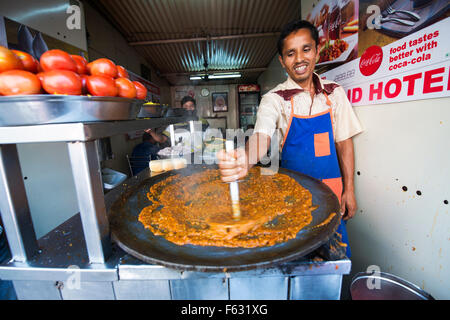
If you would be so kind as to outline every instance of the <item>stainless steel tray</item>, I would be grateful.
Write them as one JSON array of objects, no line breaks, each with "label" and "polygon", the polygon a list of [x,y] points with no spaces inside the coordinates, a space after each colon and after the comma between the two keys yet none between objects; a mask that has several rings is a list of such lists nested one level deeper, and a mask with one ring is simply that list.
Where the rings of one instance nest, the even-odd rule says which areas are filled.
[{"label": "stainless steel tray", "polygon": [[83,122],[93,122],[119,120],[130,120],[135,119],[141,108],[144,100],[131,99],[116,97],[80,96],[60,95],[51,95],[32,95],[0,97],[0,126],[11,126]]}]

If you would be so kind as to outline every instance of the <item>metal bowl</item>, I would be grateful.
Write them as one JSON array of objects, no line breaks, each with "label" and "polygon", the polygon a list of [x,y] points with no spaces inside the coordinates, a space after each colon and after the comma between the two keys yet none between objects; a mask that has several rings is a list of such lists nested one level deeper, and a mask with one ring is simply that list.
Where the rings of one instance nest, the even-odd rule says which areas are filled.
[{"label": "metal bowl", "polygon": [[141,108],[141,109],[137,117],[140,118],[153,118],[162,117],[165,109],[166,108],[159,104],[144,104]]},{"label": "metal bowl", "polygon": [[185,109],[181,108],[174,108],[168,107],[164,115],[166,117],[180,117],[185,115]]},{"label": "metal bowl", "polygon": [[141,108],[143,100],[132,99],[116,97],[80,96],[43,94],[39,95],[9,96],[0,97],[0,126],[13,126],[64,123],[85,122],[113,121],[122,120],[131,120],[135,119]]}]

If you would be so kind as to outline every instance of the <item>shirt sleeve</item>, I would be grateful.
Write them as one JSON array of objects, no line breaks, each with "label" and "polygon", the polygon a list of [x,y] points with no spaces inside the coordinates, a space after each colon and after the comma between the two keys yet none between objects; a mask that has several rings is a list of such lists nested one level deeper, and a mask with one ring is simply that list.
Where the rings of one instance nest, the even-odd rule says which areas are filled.
[{"label": "shirt sleeve", "polygon": [[255,126],[253,133],[263,133],[271,137],[275,131],[277,127],[277,125],[280,115],[279,111],[277,107],[277,102],[275,98],[269,94],[267,94],[262,97],[260,104],[258,108],[256,121]]},{"label": "shirt sleeve", "polygon": [[356,115],[350,102],[347,97],[343,88],[339,87],[335,89],[337,91],[336,94],[337,103],[338,107],[336,108],[335,117],[336,117],[335,122],[336,127],[335,130],[335,142],[343,141],[352,137],[358,134],[363,131],[361,124]]},{"label": "shirt sleeve", "polygon": [[163,130],[162,129],[161,134],[166,136],[166,137],[170,138],[170,133],[169,126],[167,127]]}]

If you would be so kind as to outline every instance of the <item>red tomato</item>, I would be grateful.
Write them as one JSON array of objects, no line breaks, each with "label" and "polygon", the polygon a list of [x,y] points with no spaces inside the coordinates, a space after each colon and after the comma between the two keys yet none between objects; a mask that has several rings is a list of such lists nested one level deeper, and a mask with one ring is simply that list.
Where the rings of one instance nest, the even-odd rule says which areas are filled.
[{"label": "red tomato", "polygon": [[117,68],[115,64],[111,60],[104,58],[100,58],[90,63],[88,67],[91,75],[107,76],[109,77],[116,78],[117,76]]},{"label": "red tomato", "polygon": [[79,55],[71,55],[71,56],[74,60],[77,66],[77,73],[80,74],[87,74],[88,70],[87,67],[87,60],[83,57]]},{"label": "red tomato", "polygon": [[36,94],[40,93],[41,88],[41,84],[37,76],[30,72],[22,70],[11,70],[0,73],[0,94],[7,96],[10,95],[21,95]]},{"label": "red tomato", "polygon": [[25,70],[33,73],[37,73],[38,71],[38,61],[31,55],[25,52],[17,50],[10,50],[16,54],[16,55],[21,61]]},{"label": "red tomato", "polygon": [[87,86],[87,81],[88,75],[86,74],[82,74],[80,75],[82,82],[82,94],[84,95],[88,93]]},{"label": "red tomato", "polygon": [[19,57],[13,52],[7,48],[0,46],[0,72],[2,72],[15,69],[20,69],[20,70],[24,68],[22,63]]},{"label": "red tomato", "polygon": [[110,77],[95,75],[87,76],[86,83],[88,91],[91,95],[98,96],[117,96],[118,92],[118,88],[116,87],[114,79]]},{"label": "red tomato", "polygon": [[125,78],[129,79],[129,76],[127,70],[123,67],[119,65],[117,65],[117,69],[118,73],[117,78]]},{"label": "red tomato", "polygon": [[82,91],[82,82],[80,76],[74,72],[66,70],[51,70],[42,74],[43,79],[42,81],[42,85],[45,91],[50,94],[81,95]]},{"label": "red tomato", "polygon": [[145,86],[141,83],[137,81],[133,81],[134,86],[135,84],[136,90],[136,98],[139,99],[146,99],[147,95],[147,90]]},{"label": "red tomato", "polygon": [[41,82],[42,84],[44,72],[40,72],[36,74],[36,75]]},{"label": "red tomato", "polygon": [[39,73],[44,72],[44,71],[41,66],[39,61],[36,60],[37,64],[37,73]]},{"label": "red tomato", "polygon": [[77,72],[77,65],[73,58],[67,53],[63,51],[58,49],[53,49],[55,50],[50,50],[43,53],[40,59],[40,64],[43,70],[47,72],[53,70],[66,70],[74,72]]},{"label": "red tomato", "polygon": [[87,71],[89,75],[91,74],[91,70],[92,64],[94,62],[89,62],[91,63],[88,63],[86,67],[87,67]]},{"label": "red tomato", "polygon": [[118,96],[121,97],[133,99],[136,98],[136,94],[137,92],[136,88],[132,82],[129,79],[125,78],[117,78],[116,80],[115,78],[115,83],[118,89]]}]

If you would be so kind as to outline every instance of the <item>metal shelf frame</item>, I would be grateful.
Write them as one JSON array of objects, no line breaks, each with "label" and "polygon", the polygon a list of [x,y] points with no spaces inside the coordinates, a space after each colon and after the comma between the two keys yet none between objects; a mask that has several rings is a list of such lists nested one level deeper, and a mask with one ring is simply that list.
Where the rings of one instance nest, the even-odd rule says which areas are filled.
[{"label": "metal shelf frame", "polygon": [[72,172],[74,180],[84,236],[90,264],[105,264],[111,253],[111,244],[107,214],[105,206],[99,154],[95,140],[133,131],[164,126],[184,121],[184,117],[172,117],[170,118],[158,118],[138,120],[83,123],[49,124],[25,126],[0,127],[0,211],[5,231],[12,255],[12,261],[22,263],[29,261],[38,253],[39,248],[31,217],[17,150],[17,144],[24,143],[67,142]]}]

